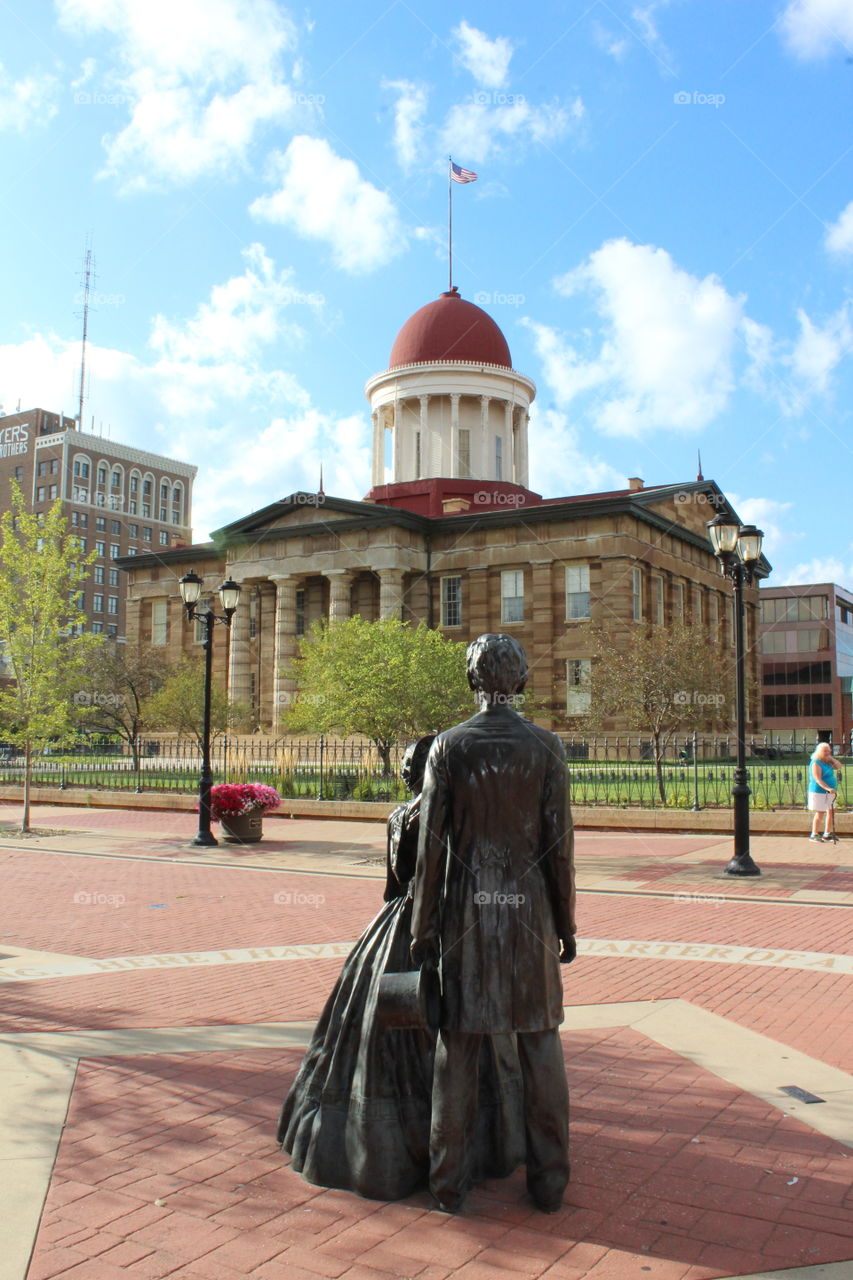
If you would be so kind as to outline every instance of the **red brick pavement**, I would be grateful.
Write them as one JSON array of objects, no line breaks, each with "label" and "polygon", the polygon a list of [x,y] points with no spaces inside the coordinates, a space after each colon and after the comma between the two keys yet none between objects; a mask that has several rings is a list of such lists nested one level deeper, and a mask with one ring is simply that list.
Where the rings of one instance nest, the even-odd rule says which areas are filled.
[{"label": "red brick pavement", "polygon": [[461,1217],[450,1219],[430,1212],[426,1193],[391,1206],[309,1186],[290,1170],[272,1142],[277,1112],[301,1055],[296,1051],[182,1055],[82,1062],[28,1280],[111,1280],[170,1276],[175,1280],[339,1278],[345,1280],[531,1277],[591,1277],[602,1280],[648,1275],[659,1280],[697,1280],[778,1267],[836,1261],[853,1256],[849,1150],[627,1029],[573,1032],[565,1041],[572,1100],[573,1176],[563,1211],[545,1219],[526,1202],[523,1173],[474,1189]]}]

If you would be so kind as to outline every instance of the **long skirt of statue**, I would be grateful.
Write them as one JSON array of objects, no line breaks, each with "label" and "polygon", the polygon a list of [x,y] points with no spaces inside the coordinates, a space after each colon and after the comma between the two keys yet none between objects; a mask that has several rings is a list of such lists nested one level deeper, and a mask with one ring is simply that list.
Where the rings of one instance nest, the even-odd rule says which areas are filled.
[{"label": "long skirt of statue", "polygon": [[[312,1184],[352,1190],[366,1197],[387,1200],[403,1198],[428,1182],[432,1071],[435,1035],[426,1031],[382,1028],[376,1013],[381,976],[413,970],[410,956],[412,899],[406,894],[415,866],[419,802],[417,798],[393,811],[388,823],[388,878],[384,906],[353,948],[328,999],[298,1073],[283,1106],[278,1128],[278,1141],[292,1157],[292,1167]],[[476,1178],[504,1177],[526,1159],[520,1071],[513,1036],[484,1037],[481,1056]]]}]

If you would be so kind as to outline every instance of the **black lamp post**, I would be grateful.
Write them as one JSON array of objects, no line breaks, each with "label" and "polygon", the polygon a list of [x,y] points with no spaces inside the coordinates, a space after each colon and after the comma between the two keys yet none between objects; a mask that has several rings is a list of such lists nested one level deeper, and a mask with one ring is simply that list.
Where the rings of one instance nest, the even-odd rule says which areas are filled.
[{"label": "black lamp post", "polygon": [[210,754],[211,716],[211,694],[213,630],[216,621],[229,626],[239,601],[241,587],[230,578],[223,583],[218,592],[223,610],[223,616],[215,615],[210,607],[196,610],[204,582],[192,570],[180,580],[179,587],[186,611],[187,621],[196,620],[202,621],[205,626],[205,637],[203,645],[205,652],[204,703],[202,745],[202,769],[199,782],[199,829],[191,844],[199,846],[213,846],[219,843],[211,831],[211,797],[212,778]]},{"label": "black lamp post", "polygon": [[734,838],[734,855],[725,869],[726,874],[740,877],[759,876],[761,872],[749,853],[749,788],[745,757],[745,660],[743,584],[753,585],[755,569],[761,553],[763,533],[752,525],[742,526],[736,521],[721,514],[706,524],[714,552],[720,561],[722,573],[730,577],[733,582],[735,626],[736,674],[737,759],[733,790]]}]

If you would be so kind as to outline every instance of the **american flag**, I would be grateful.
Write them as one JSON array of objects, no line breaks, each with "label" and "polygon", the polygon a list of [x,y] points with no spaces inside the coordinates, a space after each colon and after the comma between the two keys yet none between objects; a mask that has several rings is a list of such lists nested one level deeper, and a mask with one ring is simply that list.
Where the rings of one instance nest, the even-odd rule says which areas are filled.
[{"label": "american flag", "polygon": [[451,175],[452,180],[458,183],[469,183],[477,180],[478,176],[477,173],[464,168],[456,164],[451,160],[450,164],[451,168]]}]

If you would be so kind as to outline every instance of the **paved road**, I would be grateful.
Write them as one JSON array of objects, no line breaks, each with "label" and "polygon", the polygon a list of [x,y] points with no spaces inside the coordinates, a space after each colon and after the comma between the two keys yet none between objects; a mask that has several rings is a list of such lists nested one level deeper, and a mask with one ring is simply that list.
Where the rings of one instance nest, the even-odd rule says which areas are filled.
[{"label": "paved road", "polygon": [[[390,1206],[308,1186],[290,1170],[271,1140],[276,1113],[345,952],[380,905],[385,833],[377,824],[268,819],[262,845],[208,850],[190,847],[195,815],[46,808],[35,813],[41,835],[15,837],[13,806],[3,806],[0,825],[0,1205],[0,1280],[159,1280],[288,1280],[493,1279],[696,1280],[784,1272],[816,1280],[850,1280],[853,1117],[850,930],[853,883],[845,842],[824,847],[796,837],[759,837],[752,850],[765,874],[755,882],[723,878],[731,843],[716,836],[584,833],[578,836],[580,955],[564,974],[567,1016],[563,1037],[572,1094],[573,1178],[563,1212],[546,1219],[526,1202],[523,1174],[476,1189],[458,1219],[433,1213],[426,1194]],[[780,1091],[797,1084],[823,1101],[805,1103]]]}]

